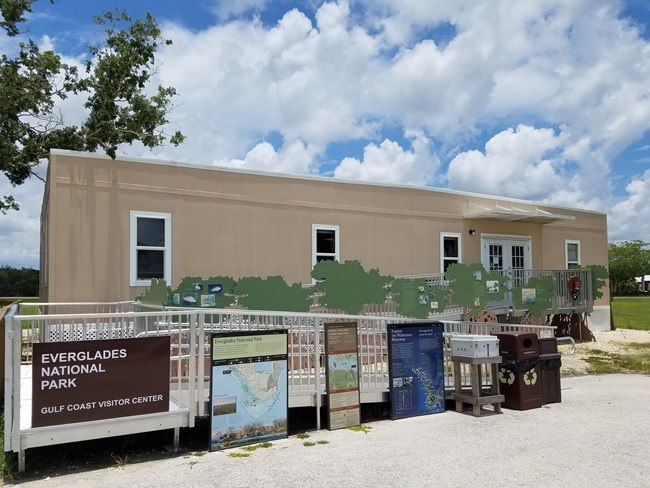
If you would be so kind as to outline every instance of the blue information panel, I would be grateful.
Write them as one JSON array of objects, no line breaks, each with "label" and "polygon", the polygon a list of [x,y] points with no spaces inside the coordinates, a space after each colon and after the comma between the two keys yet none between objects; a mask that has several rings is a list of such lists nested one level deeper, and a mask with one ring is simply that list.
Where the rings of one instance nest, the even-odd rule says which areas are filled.
[{"label": "blue information panel", "polygon": [[221,333],[212,335],[212,365],[210,405],[211,431],[210,450],[217,450],[288,437],[287,342],[287,330],[273,330],[271,331],[258,331]]},{"label": "blue information panel", "polygon": [[405,324],[388,324],[388,331],[389,373],[391,409],[391,418],[395,419],[441,412],[445,411],[445,398],[443,360],[443,326],[439,321],[429,323]]}]

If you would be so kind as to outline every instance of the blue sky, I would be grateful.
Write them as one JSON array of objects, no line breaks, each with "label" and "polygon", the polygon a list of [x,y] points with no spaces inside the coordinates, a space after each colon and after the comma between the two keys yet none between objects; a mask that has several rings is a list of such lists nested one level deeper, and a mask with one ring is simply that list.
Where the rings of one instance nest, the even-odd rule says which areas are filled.
[{"label": "blue sky", "polygon": [[[318,174],[347,179],[451,188],[608,212],[610,240],[650,239],[650,4],[645,0],[456,0],[340,0],[331,2],[278,0],[120,1],[40,0],[27,24],[28,34],[45,49],[53,49],[74,65],[84,62],[88,45],[99,40],[102,31],[92,24],[93,16],[120,6],[136,19],[151,11],[174,44],[159,51],[155,82],[176,87],[178,92],[168,132],[180,129],[188,138],[180,148],[163,147],[150,151],[138,145],[122,147],[121,154],[298,174]],[[0,176],[0,195],[13,191],[24,207],[18,214],[0,215],[0,264],[38,267],[38,225],[43,183],[34,181],[14,190]],[[84,115],[82,98],[59,103],[67,123],[78,123]],[[15,54],[15,40],[0,36],[0,53]]]}]

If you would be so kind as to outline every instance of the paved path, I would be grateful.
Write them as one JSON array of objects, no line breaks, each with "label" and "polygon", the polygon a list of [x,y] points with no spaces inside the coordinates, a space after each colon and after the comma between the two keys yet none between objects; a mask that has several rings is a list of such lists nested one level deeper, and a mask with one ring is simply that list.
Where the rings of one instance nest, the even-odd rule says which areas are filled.
[{"label": "paved path", "polygon": [[192,455],[73,474],[25,483],[31,488],[50,487],[82,488],[143,487],[294,487],[298,488],[355,487],[584,487],[650,487],[650,376],[617,374],[598,376],[586,376],[562,379],[562,403],[522,412],[504,409],[504,414],[477,418],[451,411],[439,414],[395,421],[386,420],[368,424],[373,428],[366,434],[347,430],[313,432],[309,441],[328,441],[310,448],[302,445],[304,441],[294,437],[274,442],[272,448],[256,450],[249,458],[232,458],[227,454],[241,450],[209,453],[202,456]]}]

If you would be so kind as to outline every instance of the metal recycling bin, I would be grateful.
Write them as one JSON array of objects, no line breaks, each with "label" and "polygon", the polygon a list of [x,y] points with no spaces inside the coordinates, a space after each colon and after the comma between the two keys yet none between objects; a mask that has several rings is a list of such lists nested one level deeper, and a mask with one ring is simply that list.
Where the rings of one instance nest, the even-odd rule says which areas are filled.
[{"label": "metal recycling bin", "polygon": [[540,376],[542,388],[542,404],[557,403],[561,403],[561,356],[558,352],[557,342],[557,338],[539,338],[540,352],[539,360],[540,366]]},{"label": "metal recycling bin", "polygon": [[542,387],[539,360],[539,342],[536,334],[527,332],[506,332],[495,334],[499,340],[500,354],[503,360],[499,372],[500,391],[505,398],[502,407],[518,410],[525,410],[542,407]]}]

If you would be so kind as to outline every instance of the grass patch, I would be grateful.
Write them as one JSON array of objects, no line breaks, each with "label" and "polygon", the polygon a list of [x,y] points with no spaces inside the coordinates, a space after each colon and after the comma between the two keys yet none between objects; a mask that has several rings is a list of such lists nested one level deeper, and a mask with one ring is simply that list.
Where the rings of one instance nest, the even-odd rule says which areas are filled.
[{"label": "grass patch", "polygon": [[270,442],[265,442],[261,443],[247,446],[241,447],[242,450],[249,452],[253,452],[261,448],[268,448],[274,445]]},{"label": "grass patch", "polygon": [[641,330],[646,330],[650,331],[650,297],[614,297],[611,302],[614,324],[618,328]]},{"label": "grass patch", "polygon": [[306,433],[300,433],[295,436],[299,439],[306,439],[310,437],[310,434]]},{"label": "grass patch", "polygon": [[197,457],[201,457],[207,454],[207,451],[195,451],[197,452],[193,452],[192,455]]},{"label": "grass patch", "polygon": [[305,441],[304,443],[303,441],[303,446],[308,447],[312,447],[316,445],[316,443],[311,441]]},{"label": "grass patch", "polygon": [[349,430],[357,432],[362,432],[367,434],[371,429],[373,427],[362,424],[361,425],[353,426],[348,427]]},{"label": "grass patch", "polygon": [[329,443],[329,441],[325,440],[321,440],[317,441],[317,444],[322,445],[330,444]]},{"label": "grass patch", "polygon": [[[0,480],[4,480],[6,478],[13,479],[13,475],[12,471],[10,467],[10,460],[9,453],[4,452],[4,448],[0,450]],[[0,441],[4,447],[4,417],[3,413],[0,417]]]},{"label": "grass patch", "polygon": [[246,458],[251,456],[251,454],[249,453],[240,453],[234,452],[236,453],[230,453],[229,452],[228,457],[235,458]]},{"label": "grass patch", "polygon": [[627,345],[628,349],[623,353],[609,353],[598,350],[592,350],[593,355],[584,360],[588,363],[587,372],[589,373],[602,374],[624,372],[630,372],[650,374],[650,344],[646,343],[632,343]]}]

